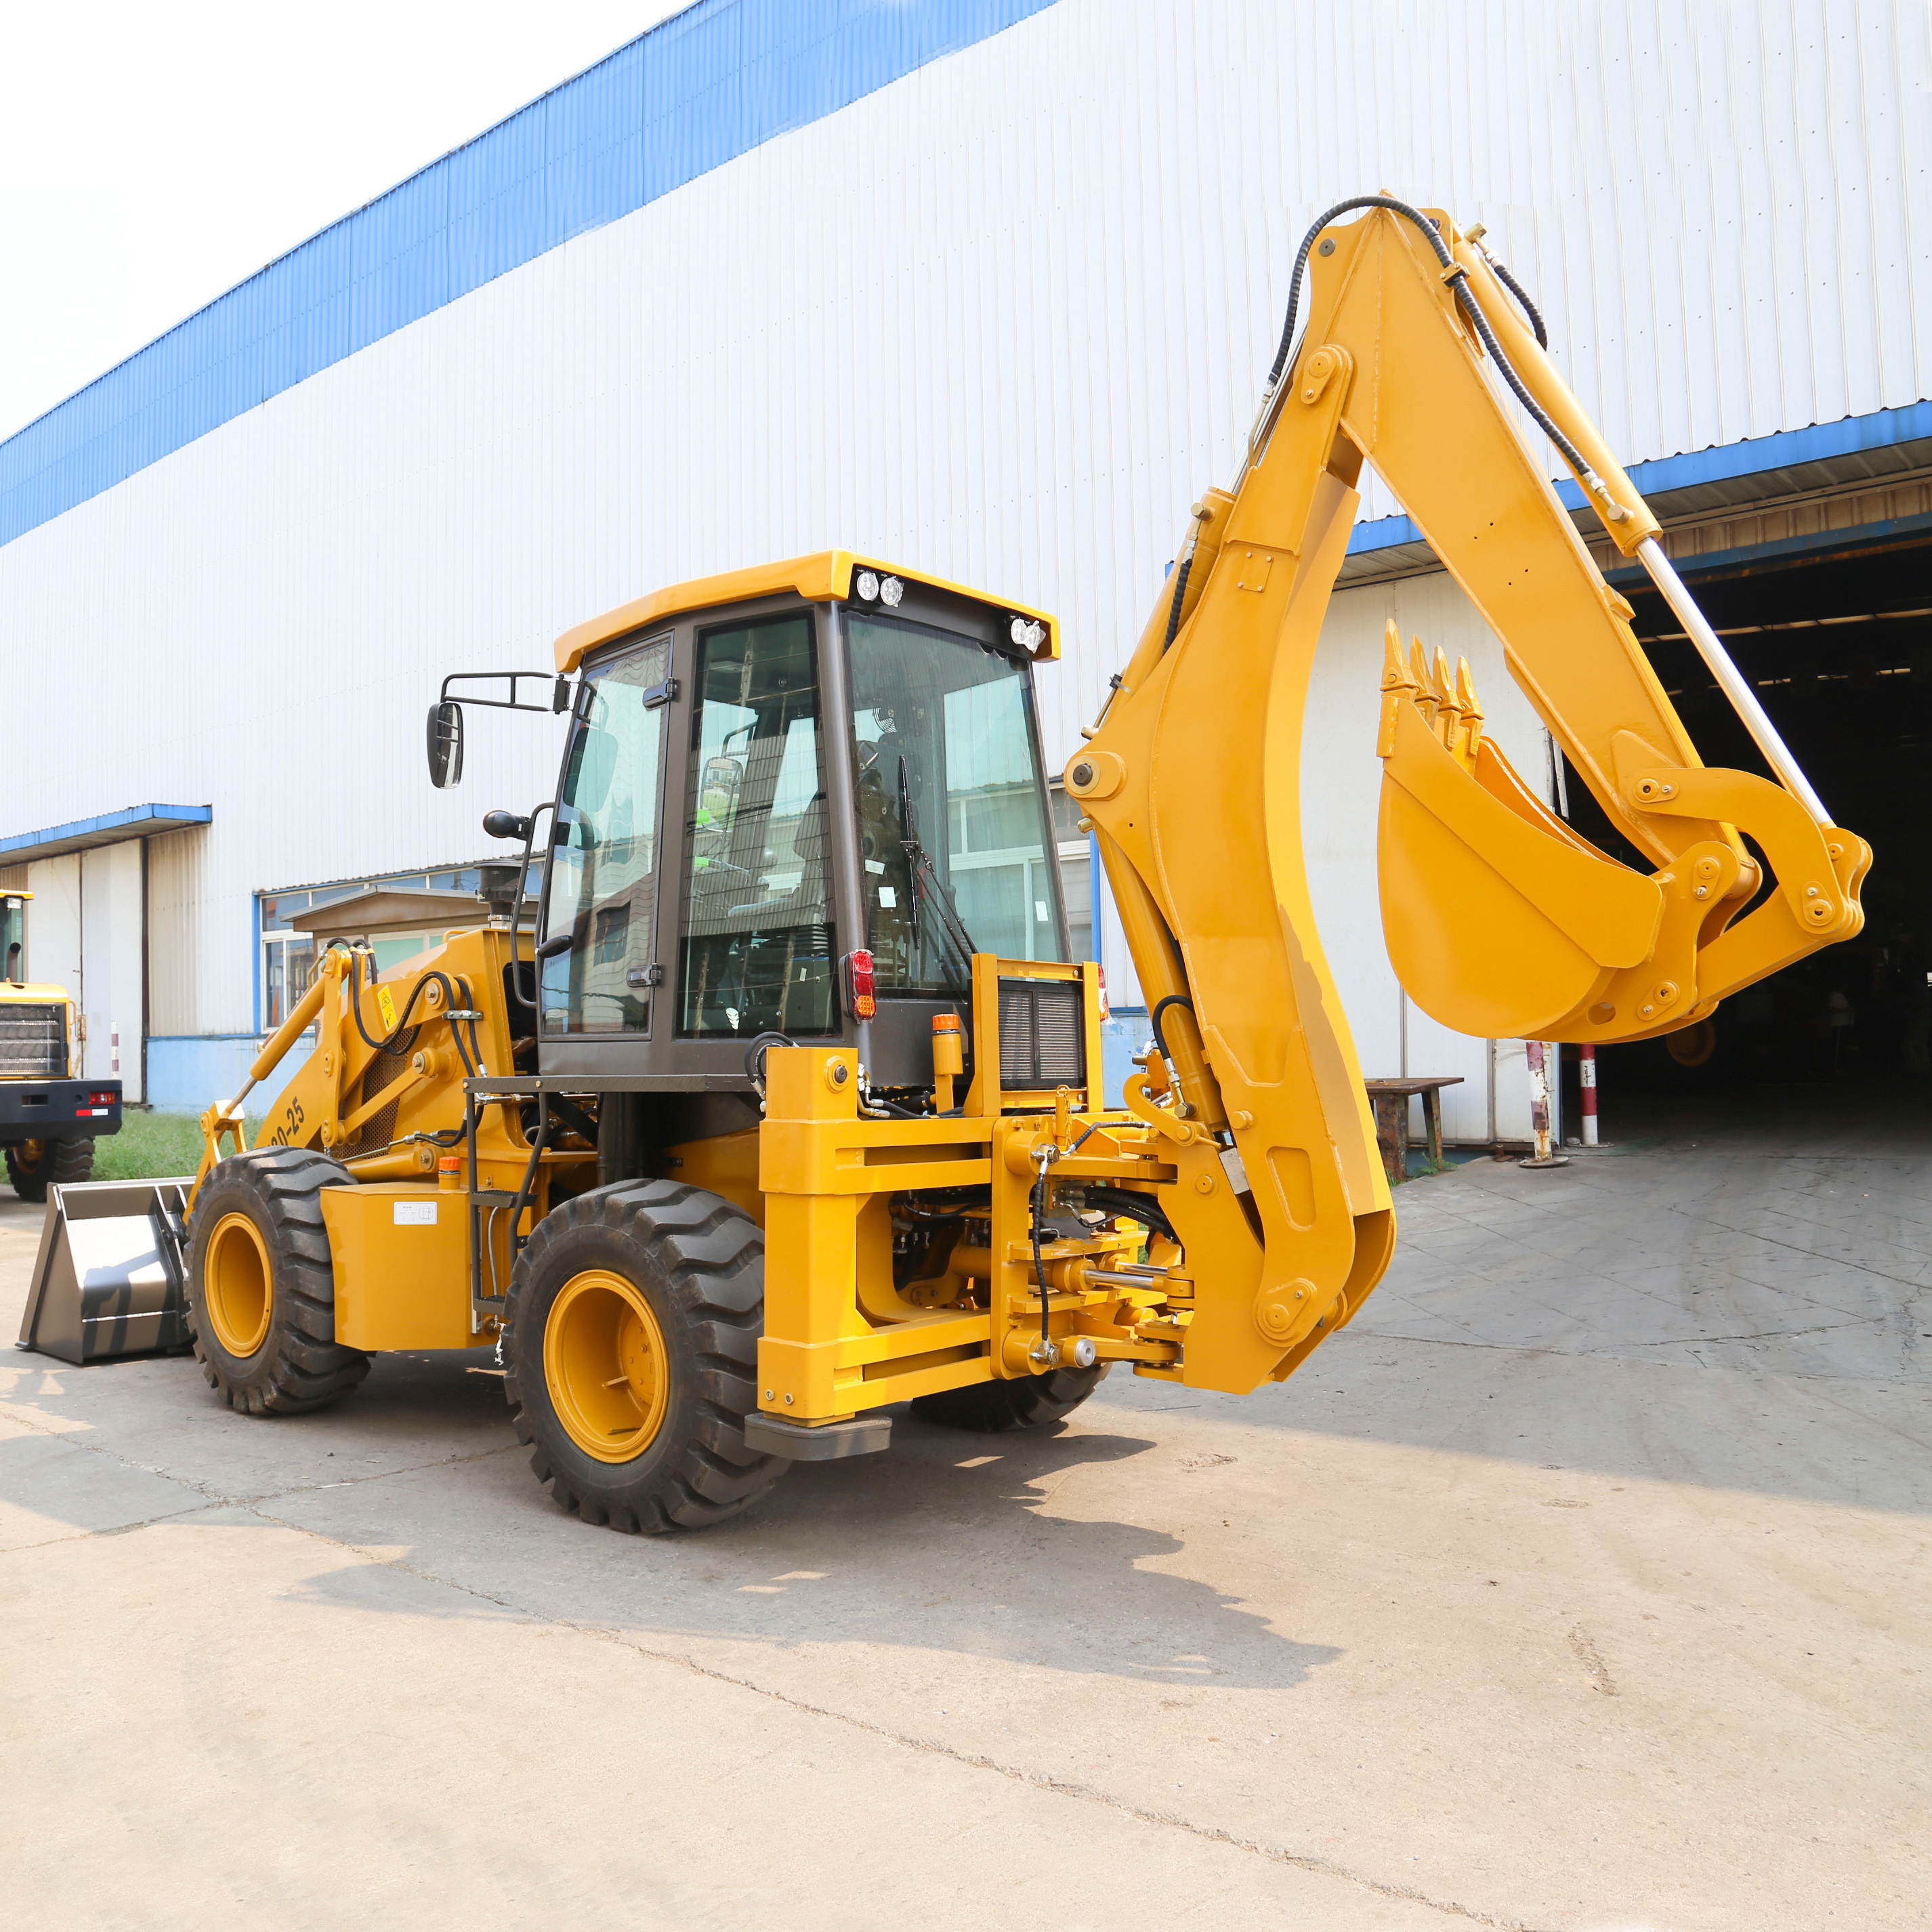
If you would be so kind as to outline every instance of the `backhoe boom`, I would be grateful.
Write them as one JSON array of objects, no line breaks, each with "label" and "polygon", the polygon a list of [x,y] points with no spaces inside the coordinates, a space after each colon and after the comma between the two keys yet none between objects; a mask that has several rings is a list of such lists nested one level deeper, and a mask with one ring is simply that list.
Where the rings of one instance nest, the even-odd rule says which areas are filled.
[{"label": "backhoe boom", "polygon": [[[1354,513],[1361,463],[1372,464],[1503,644],[1510,672],[1618,830],[1657,866],[1645,876],[1598,852],[1552,814],[1486,736],[1468,672],[1390,637],[1378,750],[1384,763],[1379,860],[1382,914],[1392,962],[1411,998],[1443,1024],[1476,1036],[1613,1042],[1670,1031],[1708,1014],[1721,996],[1858,928],[1865,842],[1832,826],[1741,679],[1725,684],[1784,782],[1705,766],[1631,632],[1631,608],[1605,580],[1484,367],[1496,370],[1576,471],[1611,538],[1688,603],[1656,542],[1659,525],[1563,383],[1478,244],[1442,214],[1372,197],[1365,219],[1310,232],[1307,332],[1264,405],[1241,478],[1196,504],[1180,559],[1100,723],[1066,776],[1094,827],[1179,1100],[1172,1111],[1156,1105],[1156,1067],[1130,1082],[1128,1106],[1213,1148],[1244,1188],[1174,1192],[1172,1216],[1192,1268],[1255,1286],[1196,1312],[1186,1379],[1244,1388],[1285,1336],[1294,1344],[1274,1374],[1352,1314],[1386,1265],[1394,1231],[1354,1052],[1315,928],[1300,840],[1300,736],[1310,666]],[[1770,890],[1744,837],[1770,860]]]}]

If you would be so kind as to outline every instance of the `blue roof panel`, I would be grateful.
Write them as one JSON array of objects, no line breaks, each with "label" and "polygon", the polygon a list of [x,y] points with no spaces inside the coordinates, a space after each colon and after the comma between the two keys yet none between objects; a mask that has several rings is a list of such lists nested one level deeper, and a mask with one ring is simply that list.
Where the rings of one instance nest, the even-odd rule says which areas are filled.
[{"label": "blue roof panel", "polygon": [[0,545],[13,540],[335,362],[572,238],[626,214],[772,138],[823,118],[938,58],[986,38],[1052,4],[1054,0],[700,0],[262,269],[0,445]]}]

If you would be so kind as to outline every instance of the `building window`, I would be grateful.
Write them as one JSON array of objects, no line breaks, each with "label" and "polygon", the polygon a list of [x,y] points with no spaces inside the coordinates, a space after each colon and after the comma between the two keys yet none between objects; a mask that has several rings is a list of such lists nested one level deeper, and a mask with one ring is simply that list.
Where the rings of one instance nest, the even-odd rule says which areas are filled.
[{"label": "building window", "polygon": [[1078,802],[1068,798],[1060,781],[1054,780],[1051,788],[1056,848],[1069,928],[1072,957],[1076,961],[1096,960],[1093,900],[1096,861],[1090,835],[1079,832],[1077,822],[1082,814]]},{"label": "building window", "polygon": [[[422,890],[476,893],[480,884],[480,868],[472,866],[361,878],[258,893],[261,938],[257,966],[262,1030],[272,1033],[285,1022],[312,984],[322,946],[334,936],[364,940],[367,935],[354,931],[311,932],[295,931],[292,922],[304,914],[374,889]],[[442,943],[448,928],[380,936],[368,940],[379,972],[386,974],[408,959]],[[527,892],[532,901],[541,890],[541,868],[533,861]],[[479,901],[476,922],[484,916]]]}]

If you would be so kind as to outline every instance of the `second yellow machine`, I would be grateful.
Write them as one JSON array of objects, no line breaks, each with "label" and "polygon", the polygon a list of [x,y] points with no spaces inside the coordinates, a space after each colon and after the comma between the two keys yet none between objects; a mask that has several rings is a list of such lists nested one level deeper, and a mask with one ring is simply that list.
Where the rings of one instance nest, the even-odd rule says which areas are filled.
[{"label": "second yellow machine", "polygon": [[[1379,196],[1332,209],[1306,238],[1306,332],[1290,319],[1236,484],[1195,506],[1174,572],[1065,782],[1096,834],[1154,1036],[1115,1108],[1103,1104],[1098,969],[1070,958],[1032,680],[1060,643],[1043,614],[840,550],[676,586],[566,634],[553,671],[452,677],[429,719],[432,778],[460,776],[465,704],[559,714],[566,735],[554,798],[484,822],[524,855],[490,878],[477,926],[379,979],[368,951],[338,944],[254,1072],[262,1079],[312,1025],[319,1036],[254,1150],[239,1148],[242,1094],[212,1109],[188,1228],[187,1312],[207,1377],[236,1406],[265,1413],[313,1408],[352,1388],[376,1351],[496,1346],[538,1475],[589,1520],[642,1531],[717,1522],[765,1490],[790,1462],[883,1448],[896,1403],[962,1426],[994,1430],[1064,1416],[1110,1369],[1237,1393],[1285,1377],[1358,1310],[1390,1260],[1395,1224],[1353,1051],[1313,922],[1301,854],[1300,736],[1309,670],[1367,461],[1379,471],[1504,645],[1512,673],[1648,873],[1617,864],[1556,818],[1488,736],[1468,674],[1391,636],[1380,710],[1382,900],[1397,970],[1426,1011],[1471,1034],[1607,1042],[1667,1031],[1703,1017],[1721,996],[1858,928],[1864,842],[1834,826],[1664,560],[1656,522],[1571,398],[1477,232]],[[1629,619],[1510,418],[1510,396],[1568,463],[1618,550],[1647,566],[1763,748],[1771,778],[1705,767],[1634,638]],[[540,862],[538,909],[526,927],[524,883]]]}]

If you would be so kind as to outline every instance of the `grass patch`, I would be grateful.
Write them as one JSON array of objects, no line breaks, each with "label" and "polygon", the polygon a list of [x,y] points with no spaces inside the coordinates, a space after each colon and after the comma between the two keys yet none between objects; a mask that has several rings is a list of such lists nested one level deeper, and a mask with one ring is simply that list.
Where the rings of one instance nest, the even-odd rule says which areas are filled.
[{"label": "grass patch", "polygon": [[[200,1166],[203,1143],[197,1119],[190,1115],[130,1110],[124,1114],[122,1127],[116,1135],[99,1137],[95,1142],[93,1178],[98,1180],[136,1180],[194,1175]],[[251,1145],[262,1124],[260,1117],[246,1121],[245,1140]]]}]

